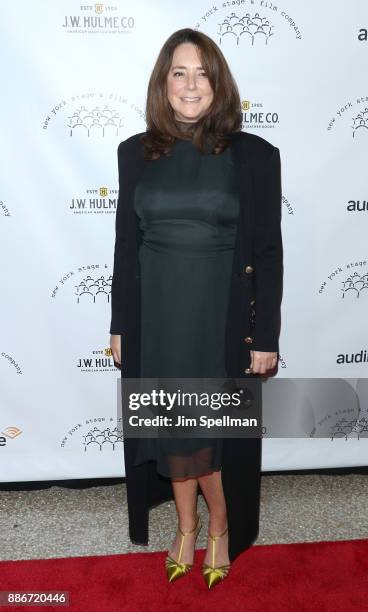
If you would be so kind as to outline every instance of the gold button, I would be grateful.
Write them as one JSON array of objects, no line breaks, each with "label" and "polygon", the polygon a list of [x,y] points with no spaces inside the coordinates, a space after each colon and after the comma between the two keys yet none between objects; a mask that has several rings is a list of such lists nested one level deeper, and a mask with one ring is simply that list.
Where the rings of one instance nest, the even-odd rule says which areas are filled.
[{"label": "gold button", "polygon": [[252,369],[251,368],[247,368],[243,371],[247,374],[248,374],[252,373]]},{"label": "gold button", "polygon": [[251,343],[253,342],[253,338],[248,336],[249,337],[245,337],[244,340],[246,343]]},{"label": "gold button", "polygon": [[254,268],[250,265],[249,265],[245,267],[245,271],[246,273],[250,273],[253,272]]}]

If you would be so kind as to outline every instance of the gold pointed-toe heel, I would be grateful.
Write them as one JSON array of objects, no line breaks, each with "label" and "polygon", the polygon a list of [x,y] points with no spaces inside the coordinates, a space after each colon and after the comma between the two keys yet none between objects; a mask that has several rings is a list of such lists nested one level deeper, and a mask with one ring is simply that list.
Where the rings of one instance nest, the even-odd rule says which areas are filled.
[{"label": "gold pointed-toe heel", "polygon": [[202,574],[206,583],[209,588],[213,587],[227,576],[230,568],[230,564],[215,567],[215,552],[216,540],[225,535],[228,530],[228,526],[222,533],[218,535],[214,535],[208,534],[212,541],[212,566],[207,564],[203,563],[202,568]]},{"label": "gold pointed-toe heel", "polygon": [[195,527],[191,531],[183,532],[178,526],[178,529],[181,535],[181,542],[179,552],[178,560],[173,559],[170,555],[167,555],[165,562],[166,571],[169,582],[172,582],[185,575],[192,568],[193,564],[180,562],[181,558],[185,539],[185,536],[195,532],[197,537],[201,527],[201,522],[200,515],[197,515],[197,519]]}]

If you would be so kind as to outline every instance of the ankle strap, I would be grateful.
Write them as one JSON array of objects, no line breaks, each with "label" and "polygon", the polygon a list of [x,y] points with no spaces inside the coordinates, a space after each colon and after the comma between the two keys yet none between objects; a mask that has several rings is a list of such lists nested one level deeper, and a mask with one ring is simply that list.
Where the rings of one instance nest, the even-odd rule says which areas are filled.
[{"label": "ankle strap", "polygon": [[180,547],[179,551],[178,562],[180,562],[184,544],[185,536],[194,532],[197,530],[200,524],[200,516],[198,513],[196,523],[193,529],[187,532],[182,531],[179,525],[178,527],[179,531],[182,535]]},{"label": "ankle strap", "polygon": [[196,523],[193,529],[189,531],[185,532],[178,526],[178,529],[182,536],[184,536],[193,533],[197,528],[200,520],[200,516],[198,513]]},{"label": "ankle strap", "polygon": [[226,527],[224,531],[220,534],[216,535],[211,535],[209,532],[208,534],[210,538],[214,541],[223,536],[228,531],[228,527]]}]

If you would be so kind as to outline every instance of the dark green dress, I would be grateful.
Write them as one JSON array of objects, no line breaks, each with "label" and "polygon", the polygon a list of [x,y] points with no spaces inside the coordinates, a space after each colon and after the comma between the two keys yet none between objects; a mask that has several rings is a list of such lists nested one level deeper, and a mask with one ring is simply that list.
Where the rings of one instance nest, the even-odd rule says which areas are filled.
[{"label": "dark green dress", "polygon": [[[143,234],[139,255],[141,270],[141,377],[203,377],[226,378],[224,358],[225,328],[239,203],[230,148],[218,155],[201,155],[190,140],[177,139],[170,156],[148,162],[136,187],[134,205]],[[196,477],[221,469],[222,439],[198,439],[143,438],[139,440],[135,464],[150,460],[157,460],[157,470],[161,475],[173,478]]]}]

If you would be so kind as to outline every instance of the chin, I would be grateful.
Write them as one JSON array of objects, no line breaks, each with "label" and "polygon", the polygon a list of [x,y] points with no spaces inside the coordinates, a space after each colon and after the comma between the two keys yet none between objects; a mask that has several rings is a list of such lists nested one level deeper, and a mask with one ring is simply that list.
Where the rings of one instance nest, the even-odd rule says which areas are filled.
[{"label": "chin", "polygon": [[193,122],[198,120],[201,117],[196,115],[197,116],[182,116],[182,120],[185,121],[193,121]]},{"label": "chin", "polygon": [[195,111],[197,112],[188,113],[188,111],[178,111],[178,115],[183,119],[181,120],[193,120],[191,121],[197,120],[201,117],[203,113],[201,112]]}]

